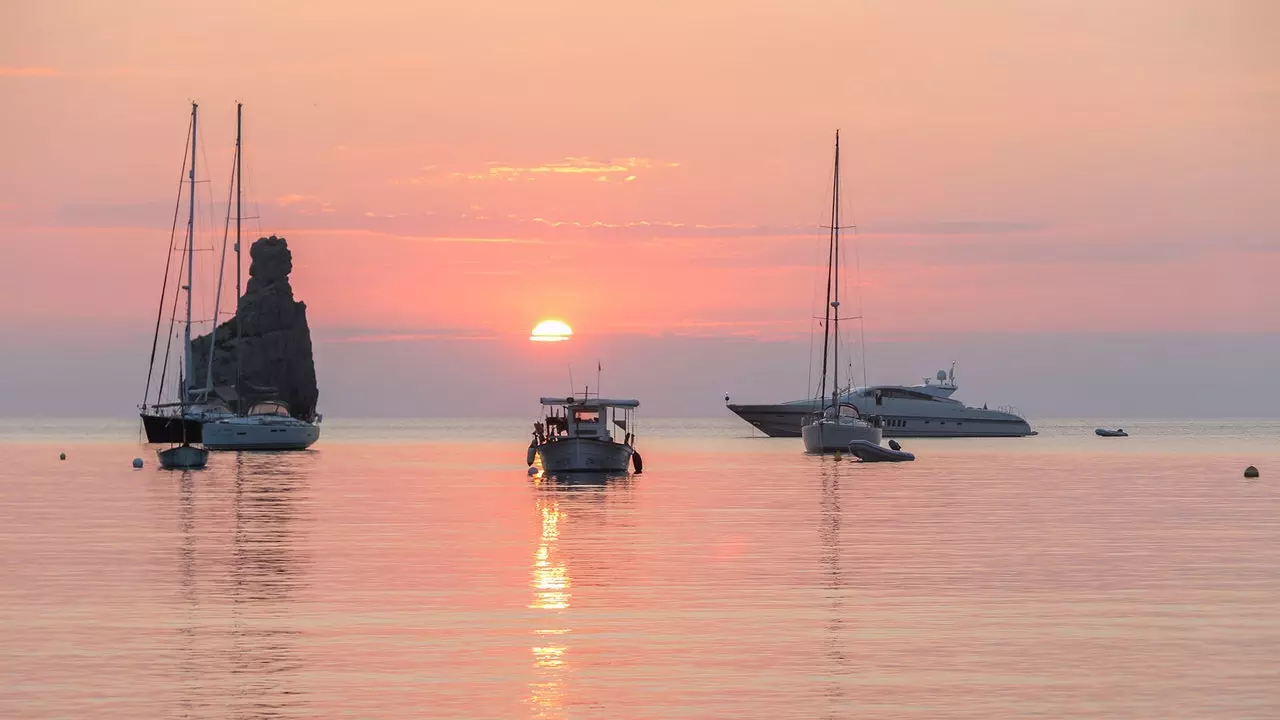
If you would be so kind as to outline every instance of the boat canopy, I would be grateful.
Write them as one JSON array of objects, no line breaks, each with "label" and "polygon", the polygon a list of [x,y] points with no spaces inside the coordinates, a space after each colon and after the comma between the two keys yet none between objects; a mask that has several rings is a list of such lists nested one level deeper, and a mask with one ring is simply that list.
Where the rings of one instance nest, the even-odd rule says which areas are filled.
[{"label": "boat canopy", "polygon": [[559,406],[592,409],[608,407],[621,408],[638,408],[639,400],[627,399],[587,398],[561,397],[542,397],[539,402],[544,406]]},{"label": "boat canopy", "polygon": [[273,416],[290,417],[290,413],[287,404],[281,401],[271,400],[255,403],[246,414],[250,416]]}]

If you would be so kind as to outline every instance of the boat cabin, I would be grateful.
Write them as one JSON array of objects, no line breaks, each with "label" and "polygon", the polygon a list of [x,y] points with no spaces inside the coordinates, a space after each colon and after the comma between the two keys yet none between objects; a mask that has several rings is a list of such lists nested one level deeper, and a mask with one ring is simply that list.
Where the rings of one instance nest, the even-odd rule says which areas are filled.
[{"label": "boat cabin", "polygon": [[634,438],[634,413],[640,404],[637,400],[625,399],[581,398],[570,397],[560,398],[542,397],[539,401],[543,407],[544,421],[536,422],[534,431],[539,444],[567,438],[592,439],[604,442],[615,442],[613,428],[619,428],[624,434],[623,443],[630,445]]}]

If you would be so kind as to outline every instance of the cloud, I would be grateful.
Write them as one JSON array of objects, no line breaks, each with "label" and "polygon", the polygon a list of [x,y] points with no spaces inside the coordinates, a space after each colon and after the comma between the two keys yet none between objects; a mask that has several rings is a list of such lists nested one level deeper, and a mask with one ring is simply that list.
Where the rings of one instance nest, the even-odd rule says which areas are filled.
[{"label": "cloud", "polygon": [[362,329],[338,329],[327,331],[317,329],[317,340],[323,343],[340,344],[363,343],[384,343],[442,341],[478,341],[500,339],[497,335],[469,330],[450,328],[431,328],[404,330],[394,330],[366,328]]},{"label": "cloud", "polygon": [[859,226],[859,230],[866,234],[895,235],[968,235],[979,234],[983,235],[1036,232],[1047,229],[1049,225],[1038,222],[999,220],[943,220],[935,221],[892,223],[881,225]]},{"label": "cloud", "polygon": [[62,71],[50,67],[0,66],[0,77],[54,77],[63,75]]},{"label": "cloud", "polygon": [[587,178],[606,183],[616,178],[624,182],[633,182],[641,171],[672,169],[679,167],[680,162],[662,161],[639,157],[628,157],[599,160],[583,156],[570,156],[557,161],[527,166],[495,161],[489,161],[484,169],[464,171],[446,171],[435,165],[425,166],[418,176],[391,181],[395,184],[408,185],[440,184],[458,182],[502,182],[527,181],[558,176]]}]

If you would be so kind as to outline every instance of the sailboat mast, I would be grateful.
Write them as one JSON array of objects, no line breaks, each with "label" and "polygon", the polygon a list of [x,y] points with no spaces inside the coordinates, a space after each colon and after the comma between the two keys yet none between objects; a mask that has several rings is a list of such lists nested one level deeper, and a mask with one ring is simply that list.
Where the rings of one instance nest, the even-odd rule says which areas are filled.
[{"label": "sailboat mast", "polygon": [[187,281],[185,289],[186,293],[186,323],[184,333],[184,377],[182,383],[182,402],[189,401],[190,382],[193,375],[191,330],[192,314],[192,294],[194,251],[194,221],[197,156],[197,128],[198,104],[193,102],[192,109],[191,163],[189,177],[189,214],[187,234]]},{"label": "sailboat mast", "polygon": [[832,240],[834,261],[832,267],[834,279],[833,297],[831,303],[833,319],[832,334],[832,351],[833,355],[832,366],[833,383],[832,394],[832,405],[836,405],[840,390],[839,385],[839,370],[840,366],[838,361],[839,347],[839,269],[840,265],[839,242],[840,219],[839,212],[840,171],[839,130],[836,134],[833,191],[832,228]]},{"label": "sailboat mast", "polygon": [[824,305],[824,335],[819,399],[825,403],[830,349],[832,310],[832,273],[837,261],[835,253],[835,235],[837,224],[836,209],[838,205],[838,178],[839,134],[837,130],[836,139],[836,158],[833,177],[833,207],[830,227],[832,234],[829,239],[826,295]]},{"label": "sailboat mast", "polygon": [[236,259],[236,313],[235,378],[236,410],[239,414],[242,410],[242,403],[240,398],[241,386],[241,351],[242,335],[241,318],[239,318],[239,310],[241,294],[241,270],[242,258],[241,254],[242,186],[242,103],[237,103],[236,167],[235,171],[236,193],[236,239],[235,243]]}]

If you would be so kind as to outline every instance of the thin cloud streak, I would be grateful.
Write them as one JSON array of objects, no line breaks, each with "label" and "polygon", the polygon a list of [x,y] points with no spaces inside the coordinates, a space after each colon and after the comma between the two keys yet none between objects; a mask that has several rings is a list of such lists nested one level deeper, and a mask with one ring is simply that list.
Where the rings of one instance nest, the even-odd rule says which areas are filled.
[{"label": "thin cloud streak", "polygon": [[62,71],[52,67],[24,66],[0,66],[0,77],[55,77],[65,75]]}]

